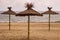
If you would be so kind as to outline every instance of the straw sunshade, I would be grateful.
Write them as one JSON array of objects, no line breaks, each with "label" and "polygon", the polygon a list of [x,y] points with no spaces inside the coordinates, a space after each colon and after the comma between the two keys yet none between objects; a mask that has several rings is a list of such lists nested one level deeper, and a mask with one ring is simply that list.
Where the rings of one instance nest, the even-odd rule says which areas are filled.
[{"label": "straw sunshade", "polygon": [[39,16],[43,16],[43,15],[33,9],[32,10],[33,4],[31,2],[30,4],[28,3],[27,2],[26,7],[27,9],[24,11],[20,12],[17,14],[15,15],[18,16],[30,16],[28,15],[32,16],[36,16],[34,15]]},{"label": "straw sunshade", "polygon": [[15,15],[16,13],[10,9],[13,7],[8,7],[8,11],[6,11],[0,14],[8,14]]},{"label": "straw sunshade", "polygon": [[53,7],[48,7],[48,11],[47,11],[41,14],[51,14],[54,15],[59,13],[56,12],[51,10],[52,8]]},{"label": "straw sunshade", "polygon": [[43,15],[36,11],[32,9],[28,9],[26,10],[21,12],[15,15],[18,16],[29,16],[27,15],[34,16],[43,16]]},{"label": "straw sunshade", "polygon": [[49,14],[49,32],[50,30],[50,15],[55,15],[59,13],[56,12],[51,10],[52,8],[53,7],[48,7],[48,11],[47,11],[41,14]]},{"label": "straw sunshade", "polygon": [[33,4],[31,2],[30,4],[28,3],[27,2],[26,7],[27,9],[24,11],[20,12],[17,14],[15,15],[18,16],[28,16],[28,40],[29,40],[30,30],[30,16],[43,16],[43,15],[33,9],[32,10]]},{"label": "straw sunshade", "polygon": [[8,7],[8,11],[6,11],[0,14],[4,14],[9,15],[9,31],[11,26],[10,23],[10,19],[11,15],[15,15],[16,13],[10,9],[13,7]]}]

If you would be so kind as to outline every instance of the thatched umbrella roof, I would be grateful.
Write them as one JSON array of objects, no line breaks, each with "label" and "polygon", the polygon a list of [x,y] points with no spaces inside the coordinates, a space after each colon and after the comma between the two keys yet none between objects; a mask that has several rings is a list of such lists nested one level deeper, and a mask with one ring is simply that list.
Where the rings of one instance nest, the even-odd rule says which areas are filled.
[{"label": "thatched umbrella roof", "polygon": [[48,11],[47,11],[41,14],[50,14],[54,15],[55,14],[59,14],[56,12],[51,10],[52,8],[53,7],[48,7]]},{"label": "thatched umbrella roof", "polygon": [[51,10],[52,8],[53,7],[48,7],[48,11],[47,11],[41,14],[49,14],[49,32],[50,30],[50,16],[51,18],[50,14],[55,15],[60,13],[56,13],[56,12]]},{"label": "thatched umbrella roof", "polygon": [[8,11],[6,11],[0,14],[8,14],[15,15],[16,13],[10,9],[13,7],[8,7]]},{"label": "thatched umbrella roof", "polygon": [[10,9],[13,7],[8,7],[8,11],[6,11],[0,14],[4,14],[9,15],[9,31],[10,29],[11,23],[10,25],[11,21],[10,23],[11,19],[11,15],[15,15],[16,13]]},{"label": "thatched umbrella roof", "polygon": [[44,16],[35,10],[33,8],[32,10],[33,4],[31,3],[29,4],[28,2],[26,6],[27,9],[23,11],[18,13],[18,14],[15,15],[18,16],[29,16],[27,15],[33,16],[37,15],[38,16]]},{"label": "thatched umbrella roof", "polygon": [[33,4],[31,3],[29,4],[28,2],[26,6],[28,8],[24,11],[20,12],[17,14],[15,15],[18,16],[28,16],[28,40],[30,39],[30,16],[43,16],[43,15],[33,9],[32,10]]}]

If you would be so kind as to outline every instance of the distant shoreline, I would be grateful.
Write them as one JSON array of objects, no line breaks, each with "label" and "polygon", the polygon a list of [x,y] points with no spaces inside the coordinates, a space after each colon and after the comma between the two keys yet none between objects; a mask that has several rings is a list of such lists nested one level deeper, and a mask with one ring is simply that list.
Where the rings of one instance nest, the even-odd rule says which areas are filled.
[{"label": "distant shoreline", "polygon": [[[48,22],[29,22],[32,23],[50,23]],[[13,23],[29,23],[27,22],[10,22]],[[49,22],[52,23],[60,23],[60,22]],[[10,23],[8,22],[0,22],[1,23]]]}]

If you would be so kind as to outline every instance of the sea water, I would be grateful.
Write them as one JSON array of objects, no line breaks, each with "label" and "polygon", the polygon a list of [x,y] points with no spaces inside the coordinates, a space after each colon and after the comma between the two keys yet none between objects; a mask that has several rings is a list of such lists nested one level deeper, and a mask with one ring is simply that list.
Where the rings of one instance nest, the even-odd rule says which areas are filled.
[{"label": "sea water", "polygon": [[[48,22],[49,16],[48,15],[45,15],[41,16],[30,16],[30,22]],[[27,22],[28,21],[28,17],[26,16],[19,16],[11,15],[11,20],[10,18],[11,22]],[[0,13],[0,22],[9,22],[9,15],[3,14]],[[60,21],[60,14],[56,15],[51,15],[51,22],[53,22]]]}]

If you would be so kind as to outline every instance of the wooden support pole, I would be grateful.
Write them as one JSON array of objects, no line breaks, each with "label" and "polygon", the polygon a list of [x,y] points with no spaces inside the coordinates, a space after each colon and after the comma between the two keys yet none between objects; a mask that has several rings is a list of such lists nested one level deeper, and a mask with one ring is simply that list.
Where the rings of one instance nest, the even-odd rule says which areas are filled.
[{"label": "wooden support pole", "polygon": [[49,32],[50,30],[50,13],[49,15]]},{"label": "wooden support pole", "polygon": [[28,40],[30,40],[30,16],[28,16]]},{"label": "wooden support pole", "polygon": [[10,19],[11,15],[9,13],[9,30],[10,32],[11,23],[10,21],[11,17]]}]

